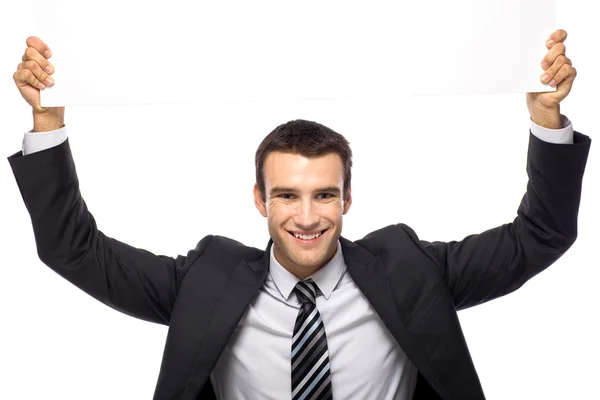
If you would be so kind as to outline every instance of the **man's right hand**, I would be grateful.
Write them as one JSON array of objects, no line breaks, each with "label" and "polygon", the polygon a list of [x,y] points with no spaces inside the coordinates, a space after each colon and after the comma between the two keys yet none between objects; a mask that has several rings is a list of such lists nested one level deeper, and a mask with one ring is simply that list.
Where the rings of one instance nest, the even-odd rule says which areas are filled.
[{"label": "man's right hand", "polygon": [[27,48],[22,58],[22,62],[18,66],[13,78],[22,96],[28,104],[32,107],[34,118],[34,131],[46,131],[61,128],[63,125],[65,107],[41,107],[40,102],[40,91],[49,86],[54,86],[54,81],[51,76],[55,71],[54,66],[47,60],[52,56],[51,51],[47,45],[39,38],[33,36],[26,39]]}]

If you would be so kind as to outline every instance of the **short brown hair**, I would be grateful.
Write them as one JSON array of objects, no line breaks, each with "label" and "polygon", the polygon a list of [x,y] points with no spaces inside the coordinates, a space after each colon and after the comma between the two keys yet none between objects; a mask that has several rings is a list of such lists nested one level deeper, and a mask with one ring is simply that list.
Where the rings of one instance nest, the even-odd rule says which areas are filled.
[{"label": "short brown hair", "polygon": [[302,120],[292,120],[277,127],[263,139],[256,152],[255,158],[256,176],[256,182],[261,193],[263,201],[266,201],[264,174],[263,167],[269,153],[276,151],[299,154],[305,157],[316,157],[332,153],[338,154],[341,158],[344,170],[343,197],[346,198],[351,181],[352,153],[348,142],[342,135],[323,125],[312,121]]}]

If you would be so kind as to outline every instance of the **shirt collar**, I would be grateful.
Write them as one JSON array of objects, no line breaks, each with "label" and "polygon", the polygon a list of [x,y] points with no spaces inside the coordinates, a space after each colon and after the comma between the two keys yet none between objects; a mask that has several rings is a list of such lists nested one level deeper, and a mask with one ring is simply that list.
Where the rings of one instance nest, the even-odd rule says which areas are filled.
[{"label": "shirt collar", "polygon": [[[326,299],[328,299],[345,271],[346,267],[343,255],[340,241],[338,239],[336,252],[330,261],[316,272],[306,279],[310,278],[315,282]],[[270,251],[270,271],[271,277],[277,288],[285,300],[288,300],[295,286],[300,280],[294,275],[282,266],[276,259],[274,253],[274,243]]]}]

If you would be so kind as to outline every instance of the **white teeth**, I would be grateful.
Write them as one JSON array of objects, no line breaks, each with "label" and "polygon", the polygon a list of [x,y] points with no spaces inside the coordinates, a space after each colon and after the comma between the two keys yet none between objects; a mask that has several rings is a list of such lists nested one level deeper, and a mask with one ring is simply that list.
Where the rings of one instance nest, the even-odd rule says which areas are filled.
[{"label": "white teeth", "polygon": [[296,233],[294,233],[294,236],[301,239],[306,240],[311,240],[316,238],[320,236],[321,234],[322,233],[317,233],[313,235],[303,235]]}]

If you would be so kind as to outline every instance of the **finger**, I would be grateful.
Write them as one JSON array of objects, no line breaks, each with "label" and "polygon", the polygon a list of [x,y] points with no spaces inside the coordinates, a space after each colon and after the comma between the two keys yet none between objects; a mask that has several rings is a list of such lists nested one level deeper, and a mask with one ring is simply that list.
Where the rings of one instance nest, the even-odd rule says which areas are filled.
[{"label": "finger", "polygon": [[565,41],[567,37],[567,32],[564,30],[560,29],[551,34],[546,43],[547,47],[550,48],[556,43],[564,42]]},{"label": "finger", "polygon": [[559,42],[554,45],[548,52],[544,58],[541,64],[543,69],[545,70],[549,68],[549,66],[553,65],[556,60],[558,56],[566,54],[566,47],[563,42]]},{"label": "finger", "polygon": [[52,55],[52,53],[48,46],[39,38],[34,36],[32,36],[27,38],[26,43],[28,47],[32,47],[37,50],[40,54],[45,56],[43,57],[50,58]]},{"label": "finger", "polygon": [[28,47],[23,55],[22,60],[25,64],[25,62],[33,61],[39,64],[41,68],[43,68],[47,73],[52,74],[55,70],[52,64],[45,57],[41,55],[37,49],[33,47]]},{"label": "finger", "polygon": [[573,65],[570,59],[563,55],[559,55],[556,59],[554,63],[542,74],[541,81],[547,83],[551,81],[559,70],[561,69],[563,65]]},{"label": "finger", "polygon": [[43,89],[47,86],[39,80],[32,70],[26,66],[15,73],[14,77],[15,81],[20,88],[28,84],[37,89]]},{"label": "finger", "polygon": [[22,87],[26,85],[29,85],[37,89],[43,89],[44,85],[36,78],[30,70],[26,69],[21,70],[16,72],[13,77],[18,87]]},{"label": "finger", "polygon": [[568,81],[570,79],[574,79],[576,75],[576,70],[572,66],[568,64],[564,64],[549,83],[550,86],[556,86],[560,84],[564,81]]},{"label": "finger", "polygon": [[37,62],[33,61],[28,61],[24,63],[24,68],[30,69],[37,80],[47,86],[53,85],[53,80],[48,73],[42,70],[41,66]]}]

